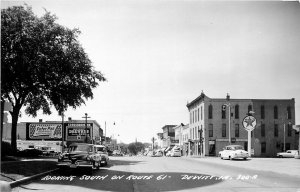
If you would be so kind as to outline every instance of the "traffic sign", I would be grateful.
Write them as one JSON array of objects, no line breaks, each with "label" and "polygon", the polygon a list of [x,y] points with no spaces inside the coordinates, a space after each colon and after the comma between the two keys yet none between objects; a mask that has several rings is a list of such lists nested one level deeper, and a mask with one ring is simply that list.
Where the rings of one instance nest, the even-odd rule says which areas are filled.
[{"label": "traffic sign", "polygon": [[244,127],[247,131],[251,131],[254,130],[254,129],[256,125],[256,119],[252,116],[247,116],[243,119],[243,123],[242,121]]}]

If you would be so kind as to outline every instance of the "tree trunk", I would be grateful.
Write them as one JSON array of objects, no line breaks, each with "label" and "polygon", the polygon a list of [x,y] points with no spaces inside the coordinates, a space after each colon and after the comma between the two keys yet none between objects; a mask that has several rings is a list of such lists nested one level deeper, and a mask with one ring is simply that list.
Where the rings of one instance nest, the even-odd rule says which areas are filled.
[{"label": "tree trunk", "polygon": [[17,151],[17,141],[16,143],[17,137],[17,126],[19,114],[19,110],[18,110],[14,108],[13,112],[11,113],[12,115],[12,119],[11,134],[11,145],[13,153],[14,155]]}]

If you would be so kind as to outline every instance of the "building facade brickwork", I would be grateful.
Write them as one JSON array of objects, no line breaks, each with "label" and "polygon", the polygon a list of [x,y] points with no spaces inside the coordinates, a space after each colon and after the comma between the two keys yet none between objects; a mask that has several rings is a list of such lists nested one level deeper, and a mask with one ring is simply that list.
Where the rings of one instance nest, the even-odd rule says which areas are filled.
[{"label": "building facade brickwork", "polygon": [[248,133],[244,128],[242,122],[245,117],[251,112],[254,112],[253,115],[257,120],[257,125],[251,135],[251,142],[252,150],[254,150],[254,156],[258,156],[271,157],[276,156],[276,153],[284,150],[293,149],[297,149],[298,145],[298,133],[292,127],[295,123],[295,99],[235,99],[225,98],[221,99],[217,98],[209,98],[203,93],[187,105],[189,113],[189,123],[190,138],[189,143],[191,151],[189,155],[202,156],[216,156],[226,145],[233,144],[243,145],[247,151],[248,139]]}]

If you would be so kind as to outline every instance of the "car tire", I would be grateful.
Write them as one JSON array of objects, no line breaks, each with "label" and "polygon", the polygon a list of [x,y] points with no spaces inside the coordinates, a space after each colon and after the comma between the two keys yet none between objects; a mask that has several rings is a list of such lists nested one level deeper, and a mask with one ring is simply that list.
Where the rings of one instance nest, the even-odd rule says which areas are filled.
[{"label": "car tire", "polygon": [[242,158],[245,160],[247,160],[247,158]]}]

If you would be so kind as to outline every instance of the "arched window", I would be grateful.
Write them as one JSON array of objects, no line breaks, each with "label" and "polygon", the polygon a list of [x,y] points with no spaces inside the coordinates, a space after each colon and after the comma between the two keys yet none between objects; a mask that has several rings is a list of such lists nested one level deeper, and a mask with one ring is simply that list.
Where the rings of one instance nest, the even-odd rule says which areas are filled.
[{"label": "arched window", "polygon": [[261,119],[265,119],[265,109],[264,105],[261,105]]},{"label": "arched window", "polygon": [[291,107],[289,105],[287,108],[287,117],[288,119],[292,119]]},{"label": "arched window", "polygon": [[221,113],[222,119],[226,119],[226,109],[225,106],[224,108],[222,104],[221,109]]},{"label": "arched window", "polygon": [[248,114],[251,110],[252,112],[252,105],[248,105]]},{"label": "arched window", "polygon": [[239,105],[235,105],[235,119],[239,119]]},{"label": "arched window", "polygon": [[278,119],[278,107],[276,106],[274,106],[274,119]]},{"label": "arched window", "polygon": [[211,119],[213,118],[213,107],[210,103],[208,110],[208,118]]}]

